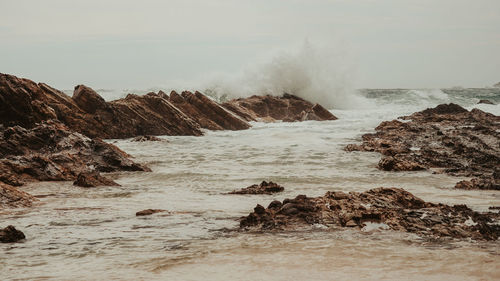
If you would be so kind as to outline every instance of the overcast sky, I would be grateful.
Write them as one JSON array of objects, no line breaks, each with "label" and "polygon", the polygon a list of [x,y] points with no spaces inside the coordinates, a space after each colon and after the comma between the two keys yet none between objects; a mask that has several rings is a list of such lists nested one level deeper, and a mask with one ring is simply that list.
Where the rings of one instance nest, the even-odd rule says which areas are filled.
[{"label": "overcast sky", "polygon": [[500,0],[421,0],[415,1],[393,0],[291,0],[287,1],[267,0],[170,0],[116,1],[94,0],[77,1],[59,0],[30,1],[26,0],[0,0],[0,71],[48,83],[57,88],[70,89],[77,84],[83,83],[95,88],[127,88],[140,89],[158,86],[167,86],[172,81],[191,81],[212,73],[236,73],[272,52],[294,52],[304,41],[334,50],[337,55],[346,56],[338,62],[340,68],[350,72],[348,76],[355,88],[411,87],[486,86],[500,81]]}]

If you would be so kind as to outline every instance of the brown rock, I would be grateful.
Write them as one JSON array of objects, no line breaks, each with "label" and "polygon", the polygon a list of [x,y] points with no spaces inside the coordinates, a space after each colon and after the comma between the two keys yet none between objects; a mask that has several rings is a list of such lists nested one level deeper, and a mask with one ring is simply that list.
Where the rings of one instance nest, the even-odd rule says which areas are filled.
[{"label": "brown rock", "polygon": [[79,173],[76,180],[75,180],[73,184],[77,186],[84,187],[110,186],[120,186],[120,185],[112,180],[105,177],[100,174],[100,173],[96,171],[93,171],[89,172],[83,172]]},{"label": "brown rock", "polygon": [[494,103],[492,101],[484,99],[480,99],[482,100],[479,100],[478,104],[487,104],[494,105]]},{"label": "brown rock", "polygon": [[375,128],[376,133],[362,135],[363,144],[346,146],[345,151],[376,151],[384,155],[379,164],[379,168],[388,171],[412,171],[431,168],[438,168],[451,175],[481,178],[467,183],[463,182],[457,184],[457,188],[498,189],[498,177],[493,176],[500,162],[500,136],[498,132],[500,128],[500,117],[477,109],[469,111],[455,104],[442,105],[403,117],[408,122],[402,122],[398,120],[385,121]]},{"label": "brown rock", "polygon": [[80,134],[69,131],[67,127],[58,121],[52,120],[43,122],[30,129],[26,129],[18,126],[7,128],[0,132],[0,181],[13,185],[22,185],[24,181],[43,180],[75,180],[79,173],[95,170],[102,172],[123,171],[151,171],[147,168],[130,160],[130,156],[115,146],[98,139],[91,139]]},{"label": "brown rock", "polygon": [[28,207],[32,206],[33,201],[34,202],[39,200],[27,193],[18,189],[18,188],[0,182],[0,209],[7,208]]},{"label": "brown rock", "polygon": [[284,191],[284,187],[281,186],[277,184],[276,183],[263,181],[260,185],[255,184],[250,186],[239,190],[235,190],[231,192],[227,193],[230,194],[270,194]]},{"label": "brown rock", "polygon": [[496,223],[500,218],[500,213],[476,213],[464,205],[451,206],[426,202],[403,189],[395,188],[377,188],[362,193],[352,192],[348,194],[341,192],[327,192],[324,196],[311,198],[301,194],[294,199],[285,199],[282,203],[278,201],[273,201],[266,210],[260,204],[247,216],[240,219],[240,228],[248,230],[268,231],[275,230],[295,230],[316,224],[320,224],[330,227],[355,227],[362,228],[369,222],[383,224],[390,229],[414,233],[424,237],[440,237],[471,238],[477,240],[496,240],[500,235],[500,226]]},{"label": "brown rock", "polygon": [[12,243],[17,242],[26,238],[23,232],[17,230],[14,226],[10,225],[6,227],[7,228],[0,229],[0,242],[3,243]]},{"label": "brown rock", "polygon": [[184,91],[181,96],[172,90],[169,101],[187,115],[194,119],[203,128],[214,130],[242,130],[250,128],[250,125],[245,121],[237,117],[206,96],[197,91],[193,94],[192,92]]},{"label": "brown rock", "polygon": [[147,209],[140,211],[136,212],[136,216],[145,216],[154,214],[155,213],[164,212],[167,210],[157,209]]},{"label": "brown rock", "polygon": [[316,120],[320,121],[325,120],[336,120],[337,118],[327,110],[318,104],[314,105],[307,101],[293,95],[286,94],[280,97],[276,97],[268,95],[264,96],[252,96],[248,98],[240,98],[224,103],[222,106],[244,119],[248,121],[255,121],[274,122],[278,120],[282,120],[288,122],[312,120]]}]

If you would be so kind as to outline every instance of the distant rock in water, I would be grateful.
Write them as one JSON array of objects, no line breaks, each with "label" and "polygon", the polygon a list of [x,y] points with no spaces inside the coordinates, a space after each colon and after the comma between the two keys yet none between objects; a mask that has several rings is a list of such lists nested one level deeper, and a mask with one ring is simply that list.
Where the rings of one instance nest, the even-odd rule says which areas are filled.
[{"label": "distant rock in water", "polygon": [[144,135],[142,136],[138,136],[132,139],[131,141],[133,142],[137,142],[154,141],[167,141],[155,136],[149,135]]},{"label": "distant rock in water", "polygon": [[100,173],[96,171],[93,171],[89,172],[81,172],[77,177],[73,184],[77,186],[84,187],[110,186],[120,186],[120,185],[112,180],[105,177],[100,174]]},{"label": "distant rock in water", "polygon": [[263,182],[258,185],[256,184],[250,186],[239,190],[235,190],[231,192],[227,193],[230,194],[270,194],[284,191],[284,187],[281,186],[277,184],[276,183],[263,181]]},{"label": "distant rock in water", "polygon": [[375,128],[376,133],[362,135],[363,143],[359,145],[353,144],[348,145],[344,150],[351,151],[373,151],[380,152],[383,156],[379,163],[379,168],[388,171],[412,171],[431,168],[440,169],[451,175],[478,178],[468,182],[462,182],[456,186],[457,188],[498,189],[500,182],[497,169],[500,162],[500,136],[498,132],[500,128],[500,117],[477,109],[469,111],[455,104],[441,104],[434,108],[427,109],[401,118],[402,120],[385,121]]},{"label": "distant rock in water", "polygon": [[32,202],[39,201],[35,197],[13,186],[0,182],[0,209],[9,208],[28,207],[32,206]]},{"label": "distant rock in water", "polygon": [[78,174],[95,170],[101,172],[124,171],[150,171],[150,169],[131,160],[129,155],[118,148],[99,139],[91,139],[81,134],[70,131],[65,125],[56,120],[49,120],[35,125],[30,130],[17,126],[6,128],[0,131],[0,181],[12,185],[21,185],[27,181],[60,181],[75,180]]},{"label": "distant rock in water", "polygon": [[495,87],[500,88],[500,82],[499,82],[495,84],[492,86]]},{"label": "distant rock in water", "polygon": [[322,197],[308,197],[302,194],[293,199],[286,199],[282,202],[274,201],[266,208],[260,205],[255,206],[254,211],[240,220],[240,228],[247,230],[268,231],[281,230],[297,230],[306,226],[321,225],[325,227],[351,227],[361,229],[371,222],[396,231],[403,231],[417,234],[423,237],[439,237],[470,238],[476,240],[497,240],[500,235],[500,226],[496,223],[500,218],[500,213],[480,213],[473,211],[464,205],[451,206],[426,202],[401,188],[377,188],[362,193],[354,192],[328,192]]},{"label": "distant rock in water", "polygon": [[252,96],[248,98],[242,98],[231,100],[221,105],[247,121],[253,121],[274,122],[280,120],[287,122],[314,120],[318,121],[331,120],[336,120],[337,118],[322,106],[318,104],[313,104],[296,96],[288,94],[278,97],[266,95],[267,96]]},{"label": "distant rock in water", "polygon": [[482,100],[479,100],[478,104],[485,104],[494,105],[494,103],[489,100],[484,99],[480,99]]},{"label": "distant rock in water", "polygon": [[10,225],[2,229],[0,229],[0,242],[3,243],[12,243],[17,242],[26,238],[23,232],[17,230],[14,226]]},{"label": "distant rock in water", "polygon": [[150,215],[161,212],[166,212],[166,210],[160,209],[147,209],[140,211],[136,212],[136,216],[145,216]]}]

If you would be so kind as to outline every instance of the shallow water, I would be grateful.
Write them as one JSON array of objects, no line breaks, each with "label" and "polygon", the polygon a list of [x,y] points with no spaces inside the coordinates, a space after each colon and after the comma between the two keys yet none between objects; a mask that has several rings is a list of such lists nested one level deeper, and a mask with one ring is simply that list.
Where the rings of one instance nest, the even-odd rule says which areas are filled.
[{"label": "shallow water", "polygon": [[[24,243],[0,245],[0,280],[201,280],[371,280],[375,279],[412,280],[500,280],[500,242],[430,241],[411,234],[376,229],[369,231],[313,228],[295,232],[270,234],[237,232],[238,218],[249,213],[257,203],[265,205],[275,199],[280,200],[302,194],[317,196],[331,190],[362,191],[379,186],[404,188],[425,200],[450,204],[466,204],[477,211],[486,211],[488,206],[500,206],[500,192],[454,190],[453,185],[462,178],[427,172],[409,172],[395,173],[379,171],[375,168],[380,157],[377,153],[355,152],[348,153],[342,150],[345,144],[359,142],[361,134],[372,131],[378,123],[425,108],[429,103],[405,104],[380,104],[376,109],[333,111],[340,119],[335,121],[267,124],[255,123],[253,128],[243,131],[208,132],[202,137],[161,137],[169,142],[134,143],[127,140],[109,140],[153,169],[152,173],[135,172],[109,174],[122,186],[87,189],[72,186],[72,182],[49,182],[30,184],[22,189],[40,197],[40,204],[33,208],[4,211],[0,214],[2,225],[12,224],[22,230],[28,238]],[[263,181],[270,180],[285,186],[285,192],[277,195],[240,196],[223,193]],[[166,209],[170,211],[145,217],[136,217],[135,212],[148,208]],[[483,109],[496,112],[499,106],[479,105]]]}]

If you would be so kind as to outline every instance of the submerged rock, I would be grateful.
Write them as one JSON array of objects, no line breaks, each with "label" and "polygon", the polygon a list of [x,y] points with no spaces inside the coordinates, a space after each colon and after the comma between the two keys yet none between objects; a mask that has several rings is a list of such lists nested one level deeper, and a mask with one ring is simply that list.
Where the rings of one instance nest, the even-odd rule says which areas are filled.
[{"label": "submerged rock", "polygon": [[0,229],[0,242],[3,243],[12,243],[17,242],[26,238],[23,232],[17,230],[14,226],[10,225],[2,229]]},{"label": "submerged rock", "polygon": [[93,171],[89,172],[83,172],[79,173],[76,180],[75,180],[73,184],[77,186],[84,187],[110,186],[120,186],[120,185],[112,180],[105,177],[100,174],[100,173],[96,171]]},{"label": "submerged rock", "polygon": [[451,206],[426,202],[401,188],[377,188],[362,193],[354,192],[328,192],[322,197],[308,197],[302,194],[293,199],[286,199],[282,202],[274,201],[266,208],[260,205],[256,205],[253,212],[240,220],[240,228],[248,230],[270,231],[275,230],[295,230],[307,226],[317,225],[362,228],[369,222],[383,224],[393,230],[414,233],[424,237],[438,237],[471,238],[477,240],[497,240],[500,234],[500,225],[496,224],[500,218],[498,213],[476,213],[464,205]]},{"label": "submerged rock", "polygon": [[137,142],[154,141],[167,141],[155,136],[149,135],[144,135],[142,136],[138,136],[132,139],[131,141],[133,142]]},{"label": "submerged rock", "polygon": [[27,193],[18,189],[18,188],[0,182],[0,209],[7,208],[30,207],[34,202],[39,200]]},{"label": "submerged rock", "polygon": [[492,101],[484,99],[480,99],[482,100],[479,100],[478,104],[485,104],[494,105],[494,103]]},{"label": "submerged rock", "polygon": [[140,211],[136,212],[136,216],[145,216],[150,215],[161,212],[166,212],[166,210],[160,209],[147,209]]},{"label": "submerged rock", "polygon": [[258,185],[256,184],[250,186],[239,190],[235,190],[227,194],[270,194],[284,191],[284,187],[270,181],[270,182],[263,181],[263,182]]},{"label": "submerged rock", "polygon": [[481,178],[467,183],[463,182],[457,185],[458,188],[465,188],[498,189],[499,177],[495,175],[500,159],[500,137],[498,133],[500,129],[500,117],[477,109],[469,111],[455,104],[442,104],[429,109],[400,118],[404,120],[383,121],[376,129],[376,133],[362,135],[363,143],[359,145],[351,144],[346,147],[345,151],[373,151],[380,152],[383,156],[378,165],[380,169],[388,171],[411,171],[434,168],[442,170],[451,175]]},{"label": "submerged rock", "polygon": [[248,98],[242,98],[231,100],[221,105],[233,112],[244,120],[251,121],[256,121],[273,122],[280,120],[287,122],[314,120],[318,121],[331,120],[336,120],[337,118],[322,106],[318,104],[313,104],[294,95],[286,94],[284,96],[278,97],[268,95],[264,96],[257,96],[255,95]]}]

